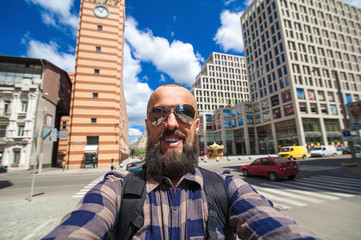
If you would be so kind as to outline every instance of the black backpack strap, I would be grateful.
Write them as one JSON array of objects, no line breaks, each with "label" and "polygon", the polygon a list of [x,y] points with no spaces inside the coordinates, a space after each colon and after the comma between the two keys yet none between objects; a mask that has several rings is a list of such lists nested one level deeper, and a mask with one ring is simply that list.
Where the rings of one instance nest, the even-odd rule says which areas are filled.
[{"label": "black backpack strap", "polygon": [[145,169],[138,172],[129,174],[124,178],[122,197],[120,209],[118,216],[119,216],[116,230],[115,235],[115,239],[122,239],[126,240],[131,238],[144,224],[143,207],[146,195],[145,184]]},{"label": "black backpack strap", "polygon": [[205,194],[207,199],[208,209],[207,232],[207,239],[213,240],[218,239],[216,232],[217,225],[220,225],[225,235],[225,239],[234,239],[233,234],[230,228],[229,223],[228,213],[229,209],[229,201],[228,194],[224,179],[216,173],[205,169],[200,167],[198,167],[203,177],[203,186]]}]

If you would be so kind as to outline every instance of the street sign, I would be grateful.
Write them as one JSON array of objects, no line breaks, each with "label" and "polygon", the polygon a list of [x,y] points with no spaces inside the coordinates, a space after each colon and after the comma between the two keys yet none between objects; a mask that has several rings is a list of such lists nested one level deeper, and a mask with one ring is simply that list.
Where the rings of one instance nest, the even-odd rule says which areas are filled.
[{"label": "street sign", "polygon": [[351,124],[351,128],[354,130],[361,130],[361,101],[357,101],[357,102],[348,103],[347,106],[348,111],[350,119]]},{"label": "street sign", "polygon": [[347,129],[343,129],[345,130],[342,130],[343,136],[345,141],[353,140],[352,139],[351,131]]}]

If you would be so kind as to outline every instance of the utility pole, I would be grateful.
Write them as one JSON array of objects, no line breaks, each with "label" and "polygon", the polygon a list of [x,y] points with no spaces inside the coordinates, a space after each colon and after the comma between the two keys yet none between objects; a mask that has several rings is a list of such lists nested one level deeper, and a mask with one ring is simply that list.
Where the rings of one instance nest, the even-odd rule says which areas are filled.
[{"label": "utility pole", "polygon": [[[337,87],[338,91],[338,95],[341,103],[341,106],[343,114],[344,125],[345,129],[352,131],[351,130],[350,123],[347,119],[347,114],[346,107],[342,93],[341,88],[341,84],[338,76],[338,72],[336,70],[332,70],[332,72],[336,80]],[[352,163],[356,163],[356,158],[353,140],[352,135],[351,137],[347,139],[347,141],[351,151],[351,161]]]}]

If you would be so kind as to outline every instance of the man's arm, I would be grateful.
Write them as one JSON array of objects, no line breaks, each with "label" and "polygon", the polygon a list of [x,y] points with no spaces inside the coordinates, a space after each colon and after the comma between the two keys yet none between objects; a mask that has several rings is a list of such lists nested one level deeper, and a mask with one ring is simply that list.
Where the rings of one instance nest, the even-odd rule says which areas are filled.
[{"label": "man's arm", "polygon": [[230,217],[230,224],[232,228],[237,234],[239,238],[244,239],[311,239],[318,239],[311,231],[297,224],[293,220],[274,209],[271,202],[258,193],[247,183],[240,178],[234,178],[230,175],[227,175],[225,180],[228,191],[230,202],[230,207],[229,211]]},{"label": "man's arm", "polygon": [[89,190],[82,200],[78,204],[74,210],[66,215],[62,220],[60,225],[42,239],[103,239],[107,238],[110,232],[114,229],[120,206],[122,187],[124,177],[116,177],[112,175],[108,175],[105,179]]}]

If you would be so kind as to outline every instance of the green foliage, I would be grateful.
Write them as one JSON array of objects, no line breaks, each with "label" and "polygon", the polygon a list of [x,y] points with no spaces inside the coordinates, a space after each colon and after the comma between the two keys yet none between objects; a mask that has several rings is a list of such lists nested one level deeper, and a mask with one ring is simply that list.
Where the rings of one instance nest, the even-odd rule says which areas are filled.
[{"label": "green foliage", "polygon": [[134,152],[134,156],[142,155],[146,153],[146,150],[135,150]]}]

